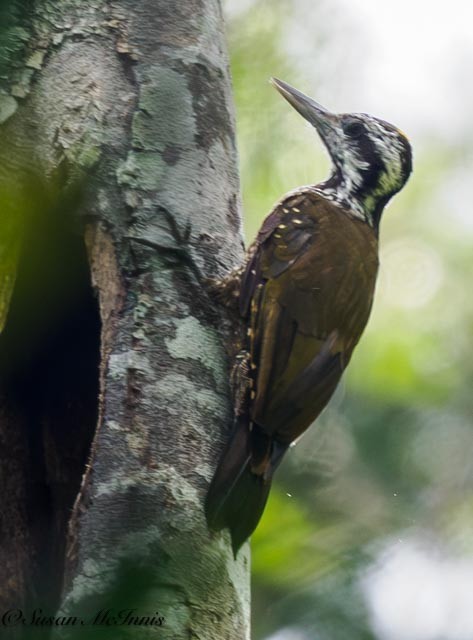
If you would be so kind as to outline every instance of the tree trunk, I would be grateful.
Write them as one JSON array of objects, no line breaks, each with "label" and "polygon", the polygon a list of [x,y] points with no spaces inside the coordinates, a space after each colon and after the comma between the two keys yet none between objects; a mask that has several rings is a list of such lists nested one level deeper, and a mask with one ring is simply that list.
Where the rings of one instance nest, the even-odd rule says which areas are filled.
[{"label": "tree trunk", "polygon": [[[40,0],[5,4],[0,45],[1,87],[0,98],[0,187],[29,190],[22,205],[50,212],[23,230],[22,249],[5,330],[0,340],[0,360],[16,365],[2,368],[0,386],[0,610],[21,609],[27,626],[11,624],[9,637],[26,637],[33,611],[41,607],[44,614],[79,616],[79,621],[44,631],[44,637],[102,637],[240,639],[249,638],[249,560],[247,547],[233,560],[228,535],[209,535],[203,513],[202,500],[233,419],[228,378],[229,359],[224,347],[236,330],[208,295],[199,278],[220,275],[241,259],[242,250],[233,111],[221,9],[218,0]],[[50,179],[31,183],[39,170]],[[80,192],[70,188],[66,199],[64,187],[80,183]],[[72,216],[82,224],[62,224]]]}]

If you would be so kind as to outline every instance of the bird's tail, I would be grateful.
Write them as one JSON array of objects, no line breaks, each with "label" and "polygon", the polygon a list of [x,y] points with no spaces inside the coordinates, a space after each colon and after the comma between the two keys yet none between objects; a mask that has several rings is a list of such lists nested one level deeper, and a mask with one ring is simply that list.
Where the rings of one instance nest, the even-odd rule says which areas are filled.
[{"label": "bird's tail", "polygon": [[220,461],[208,491],[205,506],[206,516],[209,528],[215,530],[230,528],[234,556],[256,527],[263,513],[269,493],[273,473],[282,455],[281,446],[276,444],[255,425],[251,431],[246,423],[240,422],[236,426],[234,433],[228,444]]}]

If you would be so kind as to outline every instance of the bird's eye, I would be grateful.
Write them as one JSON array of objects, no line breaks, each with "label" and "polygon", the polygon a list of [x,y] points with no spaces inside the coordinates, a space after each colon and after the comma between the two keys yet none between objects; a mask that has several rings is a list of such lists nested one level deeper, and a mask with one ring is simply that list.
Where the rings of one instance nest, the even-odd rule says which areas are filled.
[{"label": "bird's eye", "polygon": [[362,123],[358,122],[351,121],[343,124],[343,130],[346,135],[352,138],[358,138],[364,133],[365,129],[364,125]]}]

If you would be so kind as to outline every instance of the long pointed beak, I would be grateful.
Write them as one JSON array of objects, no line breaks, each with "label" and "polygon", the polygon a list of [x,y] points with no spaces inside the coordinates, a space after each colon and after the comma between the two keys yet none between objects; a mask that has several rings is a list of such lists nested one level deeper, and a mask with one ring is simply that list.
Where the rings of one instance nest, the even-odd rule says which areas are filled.
[{"label": "long pointed beak", "polygon": [[276,78],[271,78],[271,82],[278,91],[291,105],[301,115],[311,124],[315,127],[330,152],[331,148],[330,140],[337,132],[339,125],[339,116],[329,111],[310,97],[304,94],[290,85]]}]

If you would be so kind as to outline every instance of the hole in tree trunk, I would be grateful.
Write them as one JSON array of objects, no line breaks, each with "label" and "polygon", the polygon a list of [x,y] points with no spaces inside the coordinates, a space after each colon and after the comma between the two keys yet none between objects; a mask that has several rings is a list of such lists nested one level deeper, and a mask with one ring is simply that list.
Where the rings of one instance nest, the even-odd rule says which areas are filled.
[{"label": "hole in tree trunk", "polygon": [[98,304],[91,286],[87,256],[83,238],[64,223],[67,214],[62,211],[44,216],[31,227],[24,243],[7,324],[0,338],[0,609],[21,608],[27,611],[39,606],[53,616],[61,595],[68,520],[80,486],[97,420],[99,391],[100,323]]}]

